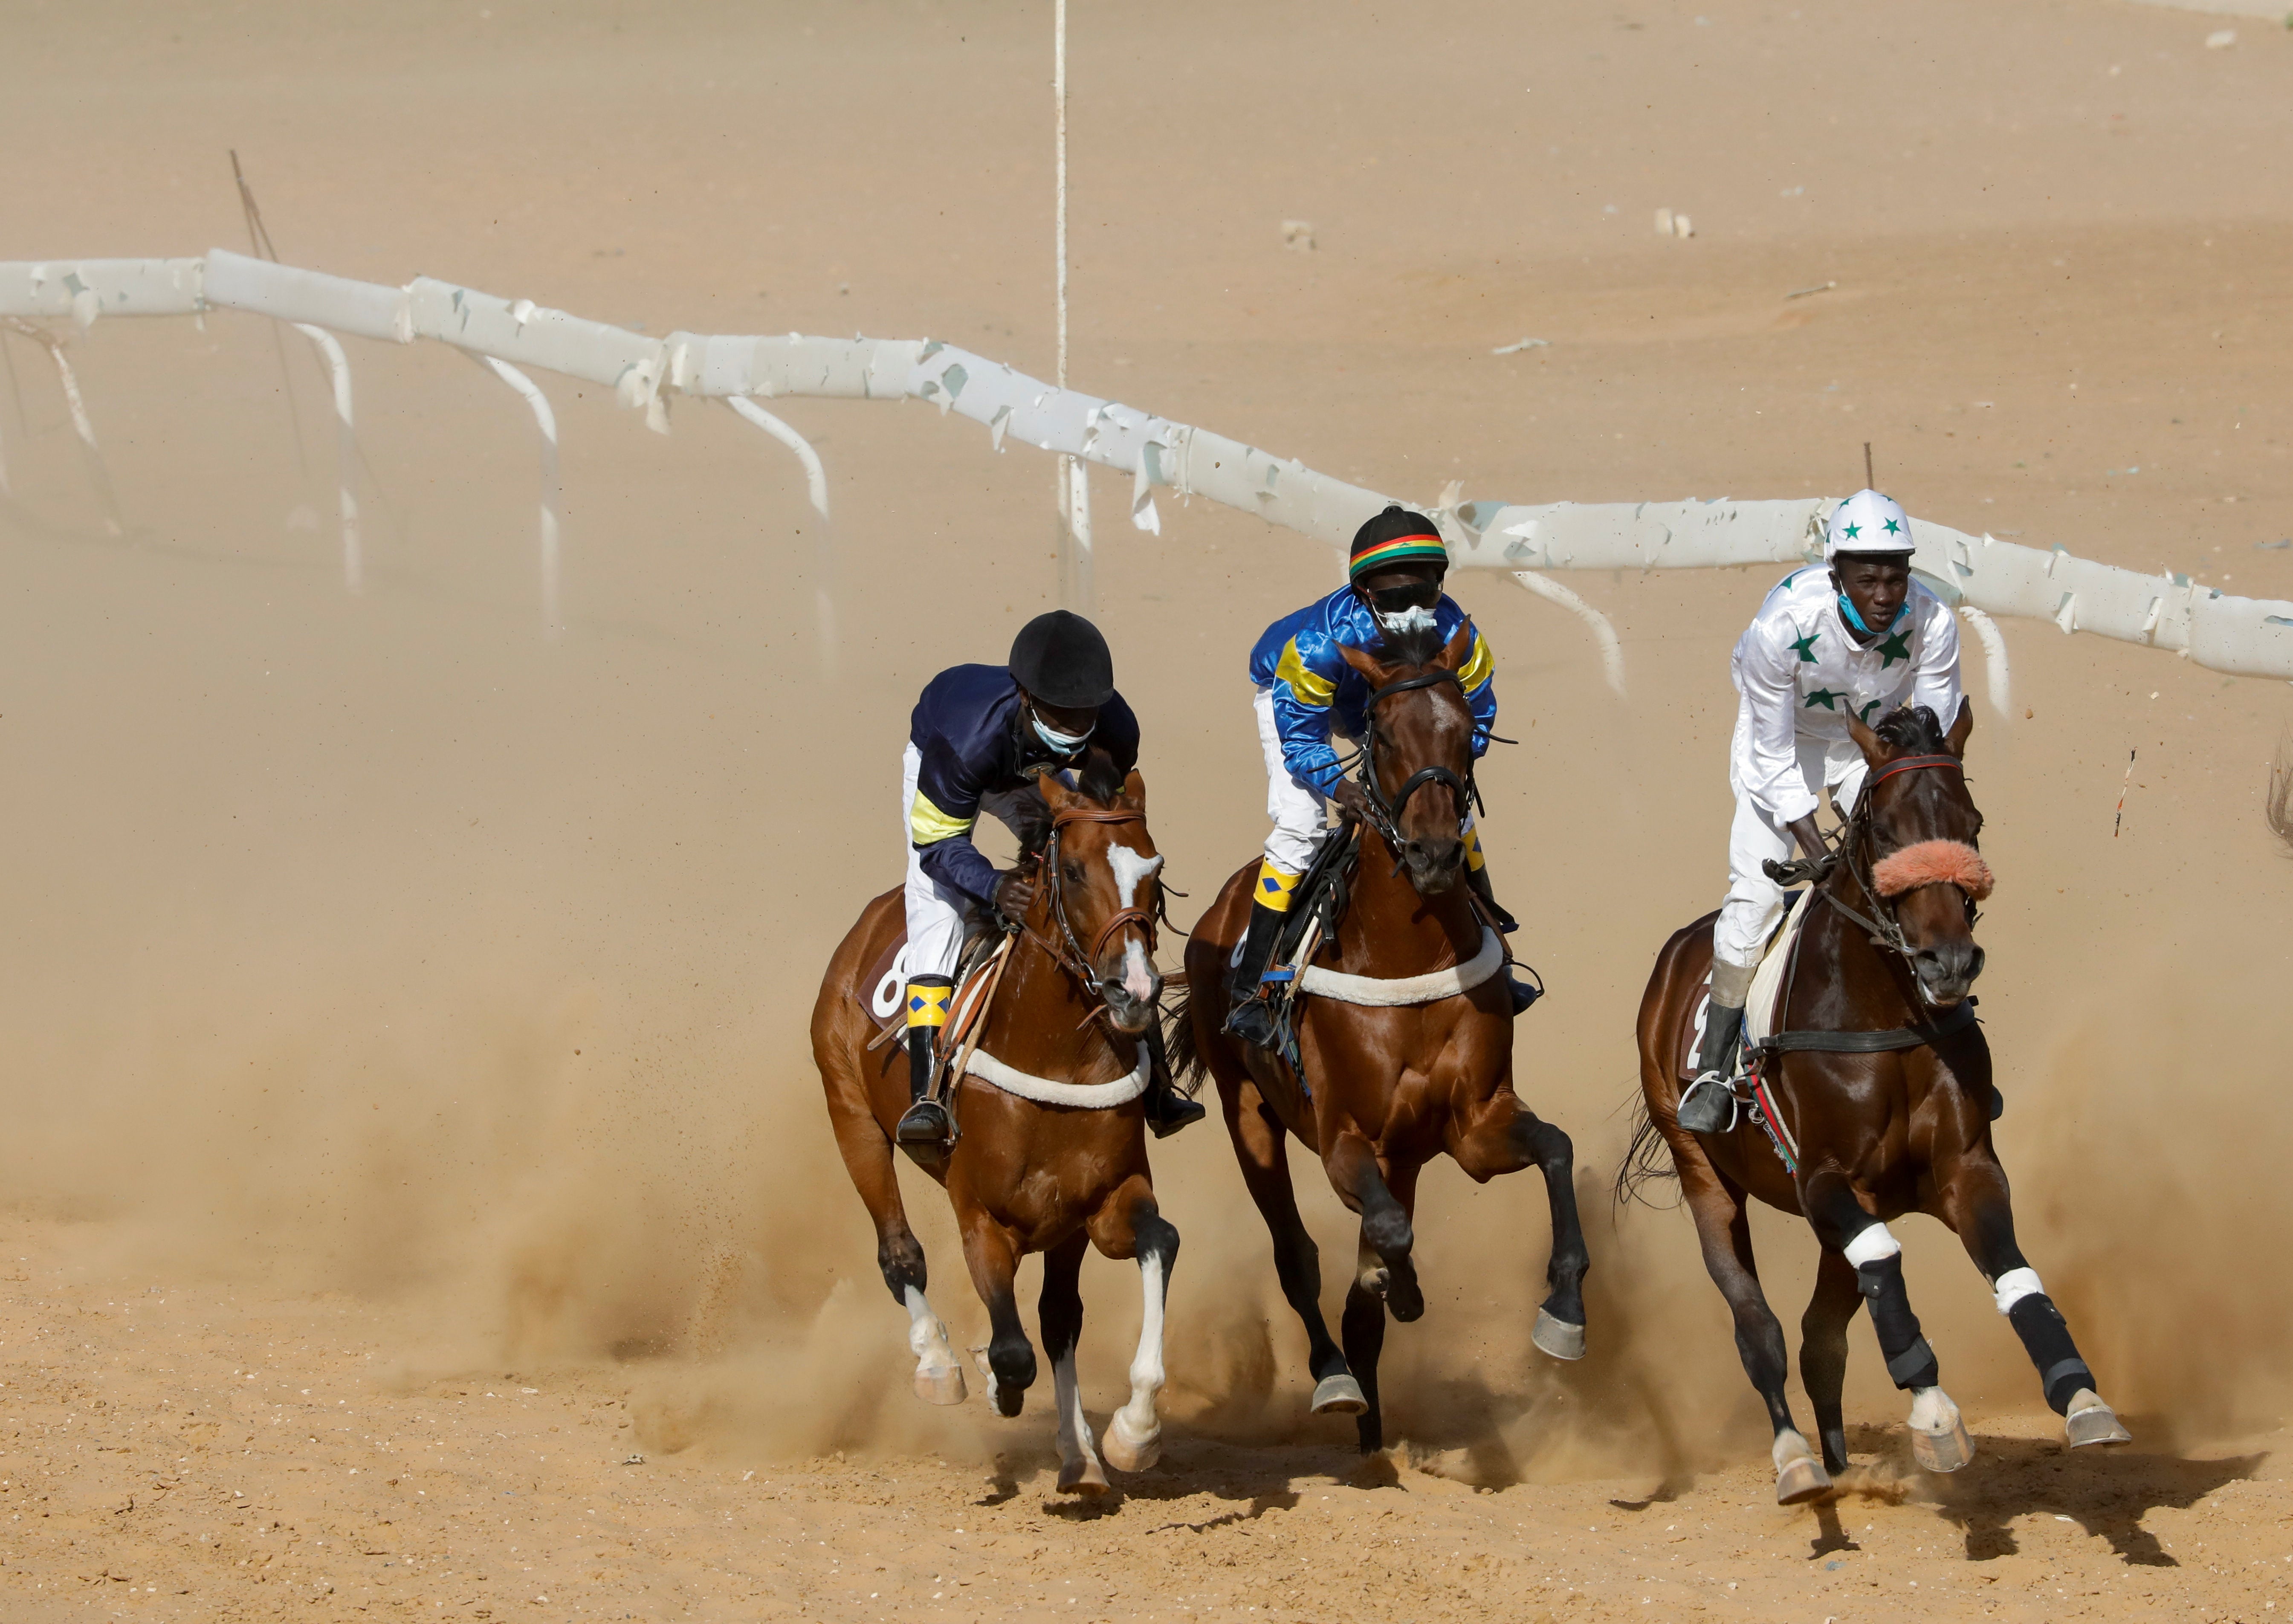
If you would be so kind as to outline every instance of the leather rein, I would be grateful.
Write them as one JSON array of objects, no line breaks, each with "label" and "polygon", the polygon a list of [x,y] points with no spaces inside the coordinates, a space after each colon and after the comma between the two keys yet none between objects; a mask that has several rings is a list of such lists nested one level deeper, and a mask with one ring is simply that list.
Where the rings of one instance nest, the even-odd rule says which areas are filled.
[{"label": "leather rein", "polygon": [[1166,905],[1159,874],[1155,876],[1155,892],[1153,908],[1132,906],[1115,911],[1101,929],[1087,954],[1069,918],[1059,858],[1061,832],[1077,823],[1109,824],[1145,824],[1143,811],[1071,806],[1054,814],[1051,830],[1038,862],[1051,914],[1060,936],[1056,943],[1039,935],[1021,921],[1017,929],[1082,986],[1088,996],[1096,1001],[1085,1024],[1106,1012],[1095,962],[1122,930],[1135,927],[1143,931],[1145,949],[1151,962],[1157,946],[1157,918]]},{"label": "leather rein", "polygon": [[1436,668],[1373,690],[1365,705],[1365,738],[1357,756],[1357,780],[1370,806],[1369,821],[1398,860],[1405,842],[1398,825],[1410,798],[1429,784],[1447,786],[1456,798],[1461,833],[1470,811],[1482,805],[1477,781],[1471,765],[1462,777],[1446,766],[1429,766],[1412,774],[1390,800],[1383,793],[1375,772],[1377,705],[1398,694],[1446,685],[1456,689],[1462,700],[1465,691],[1456,671]]}]

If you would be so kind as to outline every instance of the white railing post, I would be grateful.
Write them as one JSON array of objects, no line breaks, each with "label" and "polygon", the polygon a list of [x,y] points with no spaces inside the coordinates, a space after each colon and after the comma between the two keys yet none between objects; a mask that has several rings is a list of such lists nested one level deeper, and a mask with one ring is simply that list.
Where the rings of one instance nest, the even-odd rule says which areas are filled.
[{"label": "white railing post", "polygon": [[544,634],[555,637],[563,630],[560,600],[560,472],[558,433],[553,409],[545,394],[522,370],[490,355],[473,356],[520,395],[532,411],[541,440],[539,508],[539,560]]}]

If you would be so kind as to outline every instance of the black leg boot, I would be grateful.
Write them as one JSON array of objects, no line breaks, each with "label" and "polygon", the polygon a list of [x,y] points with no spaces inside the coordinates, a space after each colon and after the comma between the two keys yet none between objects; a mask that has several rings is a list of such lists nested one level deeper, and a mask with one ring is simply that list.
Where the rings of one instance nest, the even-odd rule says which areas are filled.
[{"label": "black leg boot", "polygon": [[949,977],[915,977],[906,984],[910,1023],[906,1038],[911,1070],[911,1105],[895,1127],[895,1140],[921,1160],[928,1154],[944,1154],[952,1139],[952,1123],[943,1103],[926,1098],[936,1058],[937,1037],[944,1024],[953,985]]},{"label": "black leg boot", "polygon": [[1722,1004],[1715,1000],[1708,1005],[1697,1065],[1697,1076],[1681,1099],[1676,1117],[1682,1128],[1697,1133],[1722,1133],[1733,1127],[1737,1112],[1731,1082],[1735,1068],[1735,1052],[1742,1029],[1743,1008]]},{"label": "black leg boot", "polygon": [[1161,1024],[1158,1019],[1140,1038],[1148,1050],[1149,1078],[1144,1101],[1145,1118],[1157,1139],[1165,1138],[1203,1118],[1207,1108],[1201,1103],[1179,1092],[1170,1071]]},{"label": "black leg boot", "polygon": [[1278,1039],[1272,1011],[1258,992],[1286,914],[1253,901],[1240,961],[1233,971],[1233,1001],[1224,1029],[1227,1034],[1272,1052]]}]

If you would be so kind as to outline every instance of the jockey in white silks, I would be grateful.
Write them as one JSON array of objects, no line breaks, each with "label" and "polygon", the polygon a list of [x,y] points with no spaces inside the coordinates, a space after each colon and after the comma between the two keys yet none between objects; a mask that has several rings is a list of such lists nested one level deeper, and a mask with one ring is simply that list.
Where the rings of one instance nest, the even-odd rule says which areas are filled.
[{"label": "jockey in white silks", "polygon": [[1722,1133],[1735,1121],[1731,1094],[1746,995],[1767,941],[1784,908],[1783,890],[1762,865],[1789,859],[1794,843],[1811,860],[1826,853],[1814,817],[1827,789],[1842,816],[1853,808],[1867,764],[1848,730],[1850,716],[1867,726],[1901,704],[1926,706],[1947,727],[1956,719],[1963,699],[1957,624],[1948,605],[1911,576],[1912,537],[1903,508],[1876,491],[1865,490],[1839,505],[1826,527],[1825,566],[1796,570],[1771,590],[1731,655],[1731,677],[1740,696],[1730,752],[1730,784],[1737,800],[1729,847],[1730,885],[1716,922],[1710,1001],[1695,1077],[1681,1099],[1677,1120],[1692,1133]]}]

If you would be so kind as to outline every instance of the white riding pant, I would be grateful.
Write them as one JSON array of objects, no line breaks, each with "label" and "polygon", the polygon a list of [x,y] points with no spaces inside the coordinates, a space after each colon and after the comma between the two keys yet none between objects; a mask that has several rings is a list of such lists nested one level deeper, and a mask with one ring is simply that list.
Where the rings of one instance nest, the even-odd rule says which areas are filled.
[{"label": "white riding pant", "polygon": [[[1729,842],[1730,884],[1714,930],[1716,959],[1747,971],[1757,967],[1767,940],[1783,912],[1783,889],[1762,871],[1765,860],[1785,861],[1798,854],[1788,829],[1772,819],[1736,782],[1736,806]],[[1809,792],[1820,803],[1825,787],[1829,786],[1838,807],[1852,809],[1868,767],[1852,742],[1832,742],[1803,736],[1797,742],[1798,768]],[[1739,710],[1734,759],[1745,759],[1748,718]]]},{"label": "white riding pant", "polygon": [[903,896],[907,937],[903,977],[911,978],[920,975],[952,976],[963,946],[965,896],[939,883],[924,870],[910,834],[913,802],[916,797],[920,762],[920,751],[911,742],[903,751],[901,808],[901,839],[908,852]]},{"label": "white riding pant", "polygon": [[1327,798],[1317,789],[1292,775],[1287,767],[1273,710],[1271,686],[1263,685],[1255,690],[1253,707],[1269,781],[1266,809],[1273,826],[1264,846],[1264,860],[1277,870],[1291,875],[1302,874],[1310,865],[1327,831]]}]

